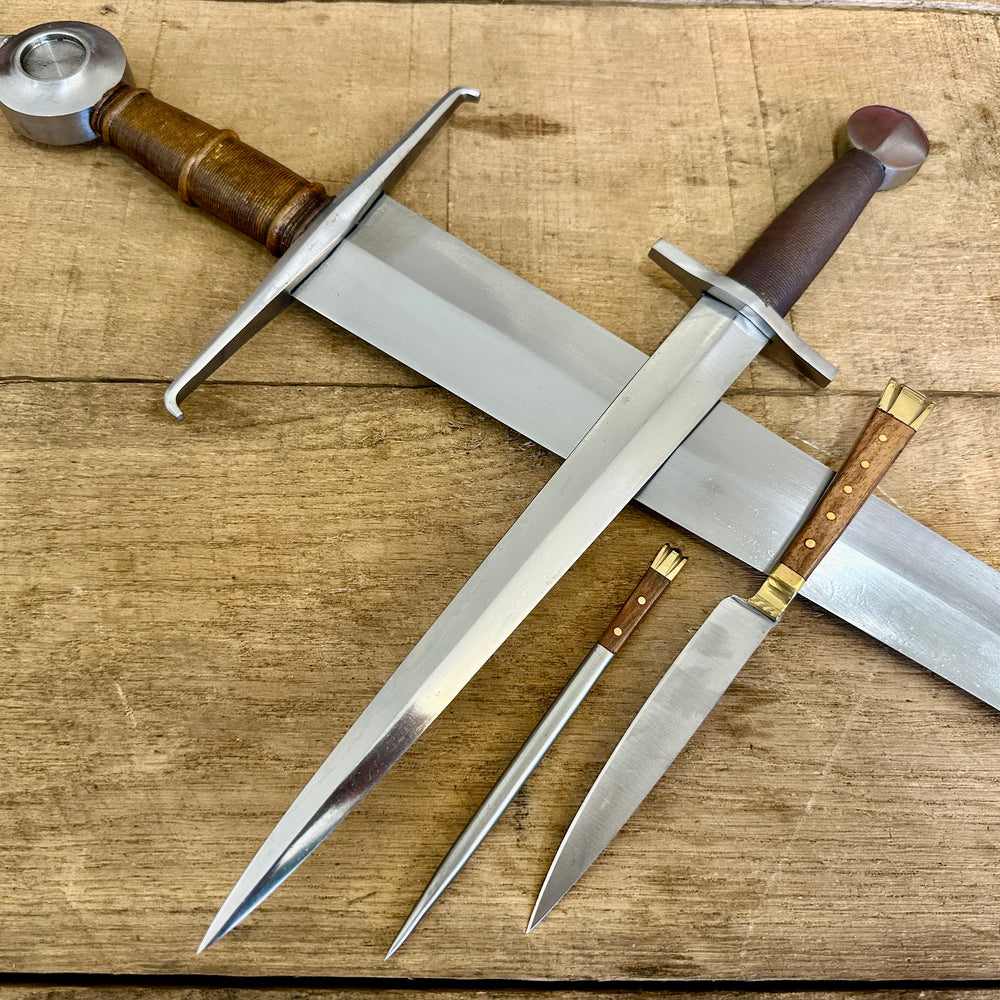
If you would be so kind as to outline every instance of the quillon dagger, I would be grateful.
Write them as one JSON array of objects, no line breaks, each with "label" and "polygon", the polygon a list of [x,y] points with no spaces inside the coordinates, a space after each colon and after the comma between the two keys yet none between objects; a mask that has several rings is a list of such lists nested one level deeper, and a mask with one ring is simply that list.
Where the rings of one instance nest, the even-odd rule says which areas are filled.
[{"label": "quillon dagger", "polygon": [[819,379],[826,363],[799,341],[781,319],[833,253],[873,194],[891,181],[902,160],[907,177],[924,161],[923,133],[908,115],[889,109],[873,109],[868,136],[877,136],[876,155],[856,146],[848,150],[777,218],[730,272],[711,287],[623,389],[356,720],[274,828],[224,902],[201,943],[203,949],[237,925],[289,876],[371,789],[465,685],[571,565],[650,478],[770,339],[778,336]]},{"label": "quillon dagger", "polygon": [[386,954],[386,961],[395,953],[475,852],[613,658],[618,654],[638,624],[679,573],[688,560],[676,549],[664,545],[659,551],[645,574],[552,705],[532,732],[463,830],[441,863]]},{"label": "quillon dagger", "polygon": [[859,510],[933,408],[919,392],[890,380],[870,418],[840,470],[799,529],[764,584],[748,602],[734,595],[724,600],[712,612],[672,664],[640,710],[598,776],[566,832],[546,876],[528,924],[529,932],[545,917],[609,843],[668,768],[753,653],[781,619],[784,611]]}]

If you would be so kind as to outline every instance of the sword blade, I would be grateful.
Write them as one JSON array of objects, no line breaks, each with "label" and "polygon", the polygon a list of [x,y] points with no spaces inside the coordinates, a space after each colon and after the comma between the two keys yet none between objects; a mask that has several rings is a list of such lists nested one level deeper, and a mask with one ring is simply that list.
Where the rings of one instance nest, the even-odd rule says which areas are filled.
[{"label": "sword blade", "polygon": [[717,606],[664,675],[631,723],[581,804],[560,845],[544,881],[527,927],[528,932],[539,923],[596,859],[667,770],[769,632],[777,624],[734,595]]},{"label": "sword blade", "polygon": [[767,338],[729,306],[703,296],[617,397],[521,515],[382,687],[281,819],[224,903],[203,940],[200,951],[240,922],[310,854],[399,759],[621,510],[766,344]]},{"label": "sword blade", "polygon": [[[644,363],[646,355],[385,195],[344,243],[293,294],[313,309],[556,454],[567,456],[622,387]],[[873,497],[800,592],[806,598],[996,708],[1000,708],[1000,573],[886,503]],[[832,470],[728,405],[719,402],[635,498],[676,524],[760,571],[769,571],[833,476]]]}]

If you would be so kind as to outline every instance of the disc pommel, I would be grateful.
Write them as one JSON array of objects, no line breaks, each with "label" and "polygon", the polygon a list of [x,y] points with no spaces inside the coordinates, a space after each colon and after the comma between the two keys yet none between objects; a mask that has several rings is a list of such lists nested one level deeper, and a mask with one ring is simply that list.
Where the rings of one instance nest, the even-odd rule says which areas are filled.
[{"label": "disc pommel", "polygon": [[116,38],[103,28],[82,22],[57,21],[34,27],[12,36],[0,36],[0,107],[16,132],[32,140],[55,145],[71,145],[89,142],[99,138],[91,123],[91,112],[108,91],[122,83],[132,83],[124,50]]},{"label": "disc pommel", "polygon": [[883,179],[878,190],[888,190],[905,184],[920,168],[929,153],[929,141],[921,126],[908,114],[888,106],[874,105],[859,109],[851,115],[843,131],[841,149],[854,148],[870,155],[883,166]]}]

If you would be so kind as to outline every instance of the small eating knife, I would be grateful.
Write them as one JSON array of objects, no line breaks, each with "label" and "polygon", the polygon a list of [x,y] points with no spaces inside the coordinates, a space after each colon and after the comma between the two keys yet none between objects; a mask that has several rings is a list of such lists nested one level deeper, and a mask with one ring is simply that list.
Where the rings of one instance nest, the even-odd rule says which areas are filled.
[{"label": "small eating knife", "polygon": [[405,922],[386,955],[386,961],[394,954],[470,858],[587,695],[605,668],[620,650],[637,625],[681,570],[687,560],[677,549],[665,545],[659,551],[640,582],[529,737],[448,852]]},{"label": "small eating knife", "polygon": [[733,595],[720,603],[696,632],[643,705],[595,781],[569,827],[549,869],[527,927],[529,932],[545,917],[611,841],[681,751],[741,669],[776,624],[801,587],[857,513],[932,409],[923,395],[891,379],[846,461],[785,551],[763,586],[749,602]]}]

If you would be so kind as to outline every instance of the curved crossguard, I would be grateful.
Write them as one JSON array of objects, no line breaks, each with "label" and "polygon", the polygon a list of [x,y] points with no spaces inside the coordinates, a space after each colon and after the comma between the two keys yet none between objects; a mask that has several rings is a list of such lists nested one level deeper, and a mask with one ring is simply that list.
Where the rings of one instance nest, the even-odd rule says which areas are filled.
[{"label": "curved crossguard", "polygon": [[164,397],[166,407],[174,417],[183,419],[180,402],[291,302],[290,292],[320,264],[356,226],[381,194],[390,191],[460,104],[466,101],[478,102],[480,94],[476,89],[464,87],[451,90],[426,113],[421,120],[382,157],[319,213],[214,339],[169,386]]},{"label": "curved crossguard", "polygon": [[148,91],[134,86],[123,48],[116,38],[103,28],[83,22],[57,20],[11,35],[0,34],[0,107],[17,133],[37,141],[64,146],[100,139],[122,150],[173,188],[184,201],[200,207],[257,240],[282,259],[207,348],[170,386],[164,396],[168,410],[180,419],[179,402],[290,302],[290,293],[350,233],[381,194],[391,189],[461,103],[480,99],[478,90],[466,87],[450,90],[398,143],[333,201],[320,183],[308,181],[244,143],[231,130],[217,129],[155,98]]},{"label": "curved crossguard", "polygon": [[702,265],[665,240],[657,240],[648,255],[694,295],[708,294],[737,310],[769,339],[768,353],[795,368],[824,388],[836,374],[838,369],[802,341],[782,318],[833,254],[874,192],[902,186],[920,168],[930,149],[926,135],[911,116],[886,106],[867,106],[853,113],[844,129],[845,150],[839,159],[774,220],[727,276]]}]

